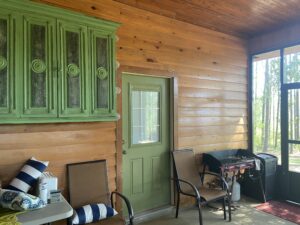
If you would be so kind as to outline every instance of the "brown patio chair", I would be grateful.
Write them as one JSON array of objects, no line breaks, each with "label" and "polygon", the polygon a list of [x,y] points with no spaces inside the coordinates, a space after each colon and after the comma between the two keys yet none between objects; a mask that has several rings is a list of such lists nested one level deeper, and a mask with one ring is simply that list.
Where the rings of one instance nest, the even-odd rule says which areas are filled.
[{"label": "brown patio chair", "polygon": [[207,172],[205,174],[209,174],[219,179],[219,188],[209,188],[203,185],[203,181],[202,177],[204,174],[200,174],[197,167],[194,153],[192,149],[186,149],[182,150],[176,150],[172,152],[173,159],[175,172],[175,176],[174,180],[176,185],[177,191],[176,217],[178,219],[178,215],[180,200],[180,194],[190,196],[195,198],[196,200],[199,213],[199,221],[200,225],[203,225],[203,222],[201,210],[201,206],[202,206],[215,201],[222,200],[222,204],[224,213],[224,220],[226,220],[226,202],[228,202],[229,220],[230,222],[231,220],[230,197],[228,189],[228,185],[224,179],[218,174]]},{"label": "brown patio chair", "polygon": [[[99,160],[93,161],[83,162],[71,164],[67,164],[67,174],[69,193],[69,200],[72,207],[76,209],[77,208],[85,205],[92,204],[103,203],[114,207],[114,197],[116,196],[121,198],[125,203],[128,212],[129,224],[133,225],[133,219],[134,217],[132,208],[130,203],[128,199],[123,195],[115,191],[109,194],[109,189],[107,169],[106,160]],[[125,225],[125,219],[120,214],[116,215],[116,216],[90,224],[95,224],[104,225],[108,224],[113,225]],[[69,219],[67,224],[71,225],[73,220]]]}]

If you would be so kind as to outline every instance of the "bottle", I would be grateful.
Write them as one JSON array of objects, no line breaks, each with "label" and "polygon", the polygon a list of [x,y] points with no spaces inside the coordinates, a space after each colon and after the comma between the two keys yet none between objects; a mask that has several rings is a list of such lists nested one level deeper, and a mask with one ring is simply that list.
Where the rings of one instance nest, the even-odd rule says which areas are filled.
[{"label": "bottle", "polygon": [[46,206],[48,199],[48,195],[47,184],[45,179],[39,179],[39,183],[38,187],[39,187],[38,193],[38,197],[42,200],[43,200],[43,201]]},{"label": "bottle", "polygon": [[235,180],[234,179],[233,188],[232,195],[232,199],[230,199],[234,202],[236,202],[240,200],[240,184]]}]

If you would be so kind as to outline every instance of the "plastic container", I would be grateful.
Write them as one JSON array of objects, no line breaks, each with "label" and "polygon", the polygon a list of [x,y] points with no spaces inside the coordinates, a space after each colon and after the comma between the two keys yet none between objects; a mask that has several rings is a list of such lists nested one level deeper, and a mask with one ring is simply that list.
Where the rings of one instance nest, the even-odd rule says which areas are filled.
[{"label": "plastic container", "polygon": [[[234,180],[232,192],[231,199],[231,201],[236,202],[240,200],[241,192],[241,187],[239,183],[235,180]],[[231,179],[228,183],[228,184],[231,189],[232,183]]]},{"label": "plastic container", "polygon": [[42,200],[43,200],[46,205],[48,201],[48,196],[47,183],[45,179],[39,179],[38,190],[38,197]]}]

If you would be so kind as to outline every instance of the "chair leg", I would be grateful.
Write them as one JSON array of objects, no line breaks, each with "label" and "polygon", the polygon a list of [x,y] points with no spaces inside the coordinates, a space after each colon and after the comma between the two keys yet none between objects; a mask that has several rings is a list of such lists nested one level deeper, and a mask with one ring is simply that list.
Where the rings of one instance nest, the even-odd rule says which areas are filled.
[{"label": "chair leg", "polygon": [[223,198],[222,205],[223,205],[224,219],[225,221],[226,219],[226,198]]},{"label": "chair leg", "polygon": [[203,221],[202,216],[201,207],[200,200],[197,200],[198,209],[199,215],[199,224],[202,225],[203,225]]},{"label": "chair leg", "polygon": [[229,218],[229,223],[231,220],[231,197],[229,197],[227,198],[228,202],[228,206]]},{"label": "chair leg", "polygon": [[178,218],[179,209],[180,199],[180,193],[178,190],[177,194],[177,198],[176,211],[176,216],[174,217]]}]

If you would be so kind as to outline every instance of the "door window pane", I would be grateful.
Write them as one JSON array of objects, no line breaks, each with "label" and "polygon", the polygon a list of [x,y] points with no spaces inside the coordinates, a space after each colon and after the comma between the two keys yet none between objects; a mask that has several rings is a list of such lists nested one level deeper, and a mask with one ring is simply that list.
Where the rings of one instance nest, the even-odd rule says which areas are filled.
[{"label": "door window pane", "polygon": [[253,61],[253,94],[252,98],[253,116],[253,147],[254,153],[264,152],[276,155],[280,162],[281,156],[281,148],[280,115],[280,52],[278,51],[271,52],[254,56]]},{"label": "door window pane", "polygon": [[298,46],[295,46],[284,49],[284,83],[289,83],[300,82],[300,45],[296,45]]},{"label": "door window pane", "polygon": [[300,172],[300,145],[298,144],[289,144],[289,171],[298,172]]},{"label": "door window pane", "polygon": [[132,138],[132,144],[154,143],[160,141],[160,107],[159,92],[151,91],[132,91],[131,104],[131,116]]}]

